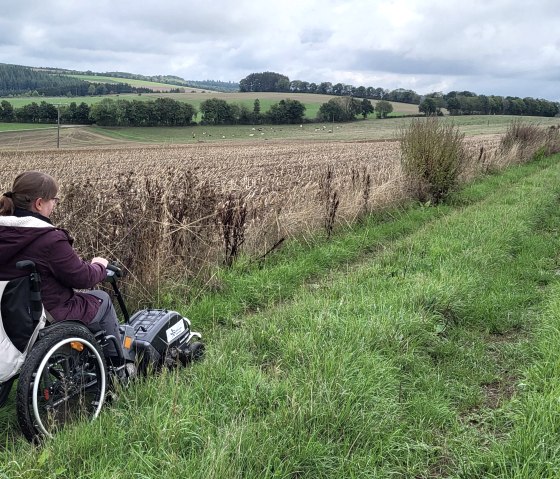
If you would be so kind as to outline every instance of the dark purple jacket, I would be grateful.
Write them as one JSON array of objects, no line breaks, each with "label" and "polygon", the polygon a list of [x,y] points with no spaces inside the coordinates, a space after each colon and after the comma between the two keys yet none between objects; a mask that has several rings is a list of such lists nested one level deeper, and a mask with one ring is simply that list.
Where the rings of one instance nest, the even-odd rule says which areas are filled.
[{"label": "dark purple jacket", "polygon": [[18,260],[33,260],[41,277],[41,291],[44,307],[52,316],[55,321],[70,320],[78,320],[87,324],[91,322],[99,308],[99,301],[95,296],[85,293],[75,292],[74,289],[89,289],[104,279],[107,273],[102,264],[91,264],[82,260],[72,248],[72,239],[65,230],[54,227],[46,217],[29,213],[22,216],[0,216],[0,280],[7,280],[26,275],[22,271],[17,269],[15,265]]}]

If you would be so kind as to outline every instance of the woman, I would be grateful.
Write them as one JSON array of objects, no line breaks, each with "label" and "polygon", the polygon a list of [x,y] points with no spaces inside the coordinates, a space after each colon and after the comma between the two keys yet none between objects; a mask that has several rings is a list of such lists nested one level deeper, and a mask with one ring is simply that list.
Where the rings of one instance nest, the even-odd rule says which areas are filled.
[{"label": "woman", "polygon": [[[105,330],[107,334],[114,335],[121,345],[118,320],[108,293],[98,290],[82,292],[76,292],[73,288],[82,289],[92,288],[106,277],[106,267],[108,262],[105,258],[95,257],[88,263],[82,260],[72,247],[73,240],[65,230],[53,226],[50,217],[57,203],[58,184],[53,177],[38,171],[29,171],[16,176],[11,190],[0,197],[0,279],[7,280],[22,276],[22,272],[16,268],[16,263],[21,260],[33,260],[41,277],[41,294],[44,307],[54,322],[69,320],[76,320],[82,322],[93,332]],[[118,352],[110,341],[105,353],[110,362],[118,362]]]}]

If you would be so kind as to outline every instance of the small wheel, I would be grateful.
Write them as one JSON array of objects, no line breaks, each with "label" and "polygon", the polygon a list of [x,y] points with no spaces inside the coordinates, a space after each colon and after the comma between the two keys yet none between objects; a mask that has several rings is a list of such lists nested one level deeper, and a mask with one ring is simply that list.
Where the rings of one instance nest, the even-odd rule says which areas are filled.
[{"label": "small wheel", "polygon": [[54,432],[66,424],[78,419],[92,419],[98,416],[105,399],[107,368],[101,347],[87,328],[77,323],[61,323],[59,327],[53,329],[46,334],[35,344],[25,361],[20,373],[17,391],[17,414],[19,423],[23,433],[28,440],[32,441],[44,436],[51,437]]},{"label": "small wheel", "polygon": [[181,358],[181,362],[186,366],[189,363],[196,361],[201,360],[204,354],[205,347],[203,343],[198,341],[188,344],[183,351],[183,354]]},{"label": "small wheel", "polygon": [[1,384],[0,382],[0,407],[2,407],[6,402],[9,396],[9,394],[11,390],[12,385],[15,379],[15,377],[14,377]]}]

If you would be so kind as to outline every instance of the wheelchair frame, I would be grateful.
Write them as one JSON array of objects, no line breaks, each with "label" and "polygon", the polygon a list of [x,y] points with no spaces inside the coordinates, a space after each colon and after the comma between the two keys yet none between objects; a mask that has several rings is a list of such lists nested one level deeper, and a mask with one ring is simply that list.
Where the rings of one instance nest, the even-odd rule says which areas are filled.
[{"label": "wheelchair frame", "polygon": [[[27,440],[35,441],[43,437],[49,437],[65,424],[77,417],[93,419],[99,415],[109,387],[116,381],[127,382],[130,376],[127,361],[134,361],[142,373],[146,373],[149,367],[184,365],[201,357],[204,351],[204,344],[193,340],[200,339],[200,334],[190,331],[190,321],[175,312],[163,310],[142,310],[130,317],[115,280],[123,274],[118,267],[109,265],[108,270],[108,280],[112,285],[126,322],[122,325],[125,346],[119,344],[117,338],[102,331],[94,334],[84,324],[77,321],[63,321],[46,326],[40,330],[17,375],[0,384],[0,407],[6,402],[15,379],[19,378],[16,396],[16,407],[19,426]],[[17,268],[30,270],[32,289],[31,304],[34,317],[44,314],[40,294],[40,278],[32,261],[17,262]],[[113,342],[122,360],[119,365],[107,364],[103,350],[109,342]],[[181,330],[179,335],[174,332],[177,328]],[[169,337],[171,330],[174,337]]]}]

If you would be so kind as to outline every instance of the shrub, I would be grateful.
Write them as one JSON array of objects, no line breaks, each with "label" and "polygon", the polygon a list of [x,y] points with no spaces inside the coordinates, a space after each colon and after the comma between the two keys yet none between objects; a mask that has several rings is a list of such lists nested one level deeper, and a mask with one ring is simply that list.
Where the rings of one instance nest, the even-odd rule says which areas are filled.
[{"label": "shrub", "polygon": [[507,152],[511,150],[517,150],[517,162],[526,162],[535,159],[551,155],[560,151],[560,136],[558,128],[553,126],[545,129],[536,125],[526,123],[519,119],[511,122],[507,130],[500,143],[500,148],[503,152]]},{"label": "shrub", "polygon": [[407,126],[400,130],[398,136],[401,148],[401,166],[410,186],[412,195],[421,201],[430,201],[437,204],[457,185],[459,175],[466,159],[466,152],[463,142],[464,135],[452,124],[443,124],[436,118],[430,118],[425,120],[414,120]]},{"label": "shrub", "polygon": [[520,119],[514,119],[508,126],[508,128],[504,136],[502,137],[500,145],[502,149],[508,149],[517,144],[521,146],[527,146],[531,144],[537,144],[541,142],[543,138],[543,133],[542,129],[535,125],[529,124],[524,122]]}]

